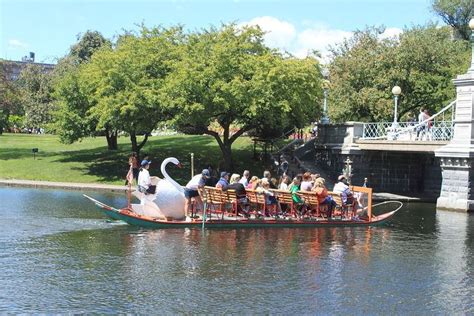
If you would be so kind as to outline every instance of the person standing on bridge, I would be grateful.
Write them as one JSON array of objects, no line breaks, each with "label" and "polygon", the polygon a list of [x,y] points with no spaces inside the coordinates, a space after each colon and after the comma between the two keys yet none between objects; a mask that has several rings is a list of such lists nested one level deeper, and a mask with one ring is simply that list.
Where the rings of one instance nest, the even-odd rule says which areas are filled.
[{"label": "person standing on bridge", "polygon": [[433,122],[430,118],[431,114],[430,116],[428,109],[425,109],[424,112],[425,116],[425,120],[429,120],[426,123],[426,139],[428,140],[432,140],[432,130]]},{"label": "person standing on bridge", "polygon": [[425,121],[430,117],[428,116],[426,116],[425,109],[423,108],[421,108],[418,117],[418,122],[419,126],[417,128],[417,132],[416,139],[418,140],[422,140],[424,135],[426,134],[428,126],[428,122]]}]

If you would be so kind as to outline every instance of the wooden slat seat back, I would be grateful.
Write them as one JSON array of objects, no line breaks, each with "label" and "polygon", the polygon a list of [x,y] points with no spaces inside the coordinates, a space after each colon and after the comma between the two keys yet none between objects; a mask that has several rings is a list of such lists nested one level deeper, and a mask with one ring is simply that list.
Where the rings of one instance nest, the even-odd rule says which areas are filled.
[{"label": "wooden slat seat back", "polygon": [[248,189],[249,190],[246,190],[247,197],[249,201],[252,208],[253,213],[256,214],[256,212],[262,212],[262,215],[267,213],[268,212],[272,215],[276,215],[276,211],[277,209],[275,204],[271,205],[267,204],[266,194],[264,192],[260,192],[256,190],[252,190]]},{"label": "wooden slat seat back", "polygon": [[277,199],[279,203],[281,209],[281,205],[283,205],[289,207],[289,211],[292,216],[296,215],[296,210],[295,205],[292,194],[291,192],[283,190],[270,190],[273,192]]},{"label": "wooden slat seat back", "polygon": [[297,193],[303,200],[307,208],[313,215],[314,212],[316,216],[320,216],[321,210],[321,206],[320,206],[318,198],[315,192],[307,191],[301,191]]},{"label": "wooden slat seat back", "polygon": [[237,195],[235,190],[231,189],[230,189],[226,191],[227,193],[227,203],[229,203],[232,205],[232,209],[234,216],[237,216],[238,214],[238,210],[239,206],[241,203],[239,202],[239,198]]},{"label": "wooden slat seat back", "polygon": [[227,192],[217,188],[207,186],[204,188],[205,192],[208,206],[207,205],[207,210],[212,217],[212,213],[220,213],[224,216],[225,206],[226,202],[229,200],[227,196]]},{"label": "wooden slat seat back", "polygon": [[336,203],[336,211],[337,209],[340,213],[341,218],[346,217],[349,215],[349,212],[353,213],[354,209],[352,204],[344,204],[343,202],[341,193],[331,192],[328,193],[333,197],[333,199]]},{"label": "wooden slat seat back", "polygon": [[247,189],[246,192],[247,197],[251,205],[253,213],[254,212],[255,213],[264,209],[265,201],[265,196],[255,190]]}]

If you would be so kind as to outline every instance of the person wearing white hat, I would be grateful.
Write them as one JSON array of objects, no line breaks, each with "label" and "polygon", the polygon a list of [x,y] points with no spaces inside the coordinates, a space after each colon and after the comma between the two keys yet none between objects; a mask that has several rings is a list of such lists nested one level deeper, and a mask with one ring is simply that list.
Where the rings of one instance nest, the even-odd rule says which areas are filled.
[{"label": "person wearing white hat", "polygon": [[151,180],[150,175],[148,170],[151,163],[152,162],[148,160],[144,160],[141,162],[141,166],[138,178],[138,191],[144,194],[141,200],[141,205],[145,205],[145,198],[146,194],[150,193],[149,191],[151,183]]},{"label": "person wearing white hat", "polygon": [[350,204],[352,204],[353,200],[353,196],[347,183],[347,178],[343,175],[338,176],[338,181],[335,185],[333,189],[333,192],[342,194],[341,195],[342,201],[345,205]]}]

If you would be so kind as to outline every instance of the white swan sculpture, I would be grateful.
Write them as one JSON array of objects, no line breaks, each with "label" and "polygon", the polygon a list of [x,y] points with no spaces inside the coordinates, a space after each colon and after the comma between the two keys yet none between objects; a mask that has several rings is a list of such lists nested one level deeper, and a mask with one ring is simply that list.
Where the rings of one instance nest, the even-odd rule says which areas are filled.
[{"label": "white swan sculpture", "polygon": [[165,178],[157,183],[155,199],[153,201],[158,207],[160,211],[165,217],[169,218],[180,219],[184,218],[185,214],[184,209],[185,200],[184,193],[184,188],[173,179],[169,176],[165,169],[168,163],[172,163],[178,166],[180,166],[179,160],[173,157],[169,157],[164,160],[161,165],[161,172]]}]

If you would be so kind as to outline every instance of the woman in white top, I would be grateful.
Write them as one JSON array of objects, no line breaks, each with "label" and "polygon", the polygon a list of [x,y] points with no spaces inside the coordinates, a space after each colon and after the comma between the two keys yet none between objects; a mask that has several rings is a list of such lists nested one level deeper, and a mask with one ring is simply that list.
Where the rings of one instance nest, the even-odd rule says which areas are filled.
[{"label": "woman in white top", "polygon": [[311,191],[313,187],[313,181],[312,183],[311,173],[309,172],[307,172],[303,174],[303,180],[301,183],[301,191]]},{"label": "woman in white top", "polygon": [[288,191],[289,189],[289,184],[291,183],[291,179],[287,176],[289,175],[284,175],[281,180],[281,182],[279,186],[279,190],[283,190]]}]

